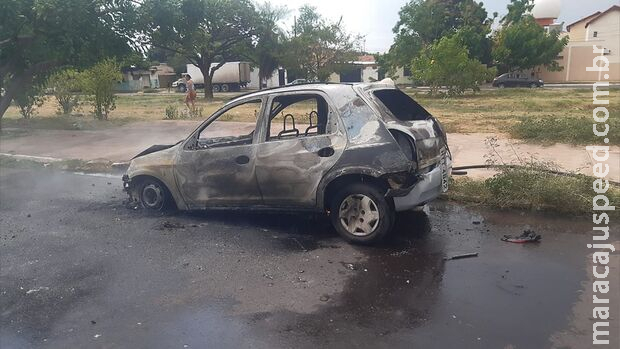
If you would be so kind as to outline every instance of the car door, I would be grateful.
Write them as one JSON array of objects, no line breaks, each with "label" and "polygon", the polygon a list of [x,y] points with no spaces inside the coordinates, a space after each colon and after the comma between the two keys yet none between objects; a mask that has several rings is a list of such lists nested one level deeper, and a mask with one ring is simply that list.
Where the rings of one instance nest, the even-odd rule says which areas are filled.
[{"label": "car door", "polygon": [[257,184],[255,172],[256,148],[256,126],[262,112],[264,103],[262,98],[248,99],[223,108],[211,117],[192,134],[177,157],[174,170],[176,182],[185,200],[191,208],[201,208],[217,206],[241,206],[262,204],[262,198]]},{"label": "car door", "polygon": [[338,160],[346,147],[346,137],[341,127],[335,110],[326,95],[321,92],[308,91],[283,93],[271,96],[265,111],[261,136],[256,156],[256,174],[264,203],[271,206],[302,207],[311,208],[316,205],[316,190],[322,178]]}]

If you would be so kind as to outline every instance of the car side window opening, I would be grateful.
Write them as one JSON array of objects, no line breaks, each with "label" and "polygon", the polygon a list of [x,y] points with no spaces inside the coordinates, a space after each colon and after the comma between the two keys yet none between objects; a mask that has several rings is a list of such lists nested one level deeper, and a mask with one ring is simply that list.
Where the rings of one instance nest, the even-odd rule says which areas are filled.
[{"label": "car side window opening", "polygon": [[269,118],[269,122],[266,140],[271,141],[319,135],[328,133],[328,123],[329,107],[324,98],[316,94],[292,94],[294,95],[277,96],[273,101],[270,109]]},{"label": "car side window opening", "polygon": [[374,96],[399,120],[403,121],[424,120],[430,117],[430,113],[427,111],[410,97],[400,90],[394,89],[387,89],[385,90],[378,90],[373,92]]},{"label": "car side window opening", "polygon": [[[207,148],[251,144],[256,127],[257,118],[259,117],[262,105],[262,101],[259,99],[246,102],[228,109],[221,114],[212,122],[199,132],[197,143],[198,148]],[[234,121],[242,121],[244,123],[228,123],[223,121]]]}]

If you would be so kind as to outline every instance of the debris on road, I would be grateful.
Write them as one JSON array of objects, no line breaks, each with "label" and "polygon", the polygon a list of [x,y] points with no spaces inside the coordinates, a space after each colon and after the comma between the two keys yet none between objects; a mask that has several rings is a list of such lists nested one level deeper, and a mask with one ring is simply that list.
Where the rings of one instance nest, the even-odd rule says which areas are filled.
[{"label": "debris on road", "polygon": [[49,290],[49,287],[38,287],[31,289],[26,292],[26,294],[30,294],[45,290]]},{"label": "debris on road", "polygon": [[185,227],[185,225],[181,223],[177,222],[172,222],[167,220],[163,222],[162,221],[161,228],[164,229],[184,229]]},{"label": "debris on road", "polygon": [[331,298],[327,295],[323,295],[320,297],[320,301],[325,302],[326,302]]},{"label": "debris on road", "polygon": [[477,257],[478,255],[478,253],[476,252],[474,253],[468,253],[456,255],[449,257],[445,257],[444,260],[451,260],[462,259],[466,258]]},{"label": "debris on road", "polygon": [[540,242],[542,236],[538,234],[531,230],[525,230],[522,234],[518,236],[504,235],[501,239],[502,241],[516,243],[539,242]]}]

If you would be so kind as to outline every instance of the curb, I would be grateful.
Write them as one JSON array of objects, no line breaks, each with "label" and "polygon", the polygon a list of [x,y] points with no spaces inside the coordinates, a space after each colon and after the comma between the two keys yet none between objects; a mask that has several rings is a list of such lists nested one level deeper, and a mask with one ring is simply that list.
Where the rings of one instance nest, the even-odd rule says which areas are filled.
[{"label": "curb", "polygon": [[87,171],[90,169],[97,167],[109,167],[110,170],[115,171],[125,171],[129,166],[129,161],[125,162],[112,162],[104,160],[96,161],[98,160],[92,160],[88,161],[79,159],[65,159],[52,157],[36,156],[21,154],[0,153],[0,157],[3,157],[20,161],[28,161],[40,164],[46,167],[47,165],[55,163],[76,161],[84,164],[84,166],[79,166],[76,168],[72,168],[72,170],[82,170]]}]

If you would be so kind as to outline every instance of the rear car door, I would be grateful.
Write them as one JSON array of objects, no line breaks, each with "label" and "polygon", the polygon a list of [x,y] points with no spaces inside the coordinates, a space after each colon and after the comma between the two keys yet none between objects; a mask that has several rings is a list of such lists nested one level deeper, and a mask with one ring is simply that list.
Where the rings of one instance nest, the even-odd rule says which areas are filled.
[{"label": "rear car door", "polygon": [[241,206],[262,204],[262,200],[256,179],[255,170],[257,132],[256,126],[262,112],[264,103],[262,97],[238,102],[217,112],[194,132],[175,161],[175,179],[185,200],[191,208],[202,208],[216,206]]},{"label": "rear car door", "polygon": [[264,203],[271,206],[313,208],[316,204],[316,190],[322,178],[337,161],[346,147],[346,137],[338,122],[337,112],[324,93],[318,91],[277,93],[270,97],[266,110],[256,156],[256,174]]}]

